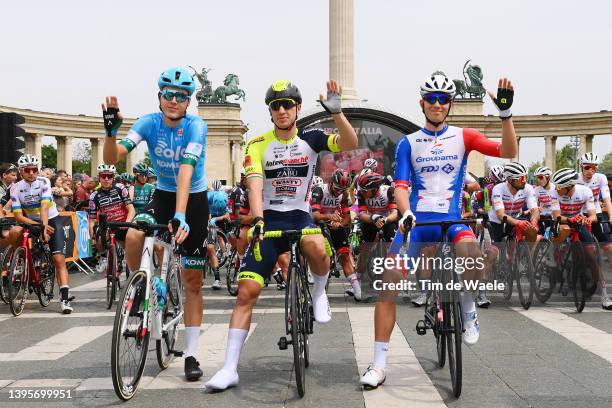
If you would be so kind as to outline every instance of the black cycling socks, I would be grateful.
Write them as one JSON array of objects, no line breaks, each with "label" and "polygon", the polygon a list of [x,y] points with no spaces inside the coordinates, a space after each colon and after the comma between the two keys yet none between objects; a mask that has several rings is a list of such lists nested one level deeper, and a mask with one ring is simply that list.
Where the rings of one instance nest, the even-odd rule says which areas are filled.
[{"label": "black cycling socks", "polygon": [[61,299],[62,301],[66,301],[68,300],[69,288],[68,286],[63,286],[65,287],[61,287],[59,291],[60,291]]}]

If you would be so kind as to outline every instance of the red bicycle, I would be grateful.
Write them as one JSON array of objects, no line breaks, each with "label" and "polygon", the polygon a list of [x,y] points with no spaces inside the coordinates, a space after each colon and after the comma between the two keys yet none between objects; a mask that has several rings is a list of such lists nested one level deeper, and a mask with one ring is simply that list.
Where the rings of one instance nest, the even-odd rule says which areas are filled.
[{"label": "red bicycle", "polygon": [[104,214],[100,214],[100,224],[99,234],[105,246],[105,253],[107,261],[106,274],[107,283],[106,288],[106,293],[107,309],[111,309],[113,303],[117,298],[117,292],[121,289],[120,280],[122,270],[125,269],[126,275],[126,280],[129,275],[129,271],[123,260],[124,256],[122,247],[117,244],[115,236],[116,234],[114,229],[106,226],[106,218]]},{"label": "red bicycle", "polygon": [[11,312],[14,316],[19,316],[23,311],[28,295],[34,291],[37,295],[41,306],[47,307],[53,297],[55,282],[55,268],[50,258],[50,252],[48,244],[41,240],[42,226],[19,223],[15,224],[24,228],[21,246],[16,248],[11,258],[8,281],[9,304]]}]

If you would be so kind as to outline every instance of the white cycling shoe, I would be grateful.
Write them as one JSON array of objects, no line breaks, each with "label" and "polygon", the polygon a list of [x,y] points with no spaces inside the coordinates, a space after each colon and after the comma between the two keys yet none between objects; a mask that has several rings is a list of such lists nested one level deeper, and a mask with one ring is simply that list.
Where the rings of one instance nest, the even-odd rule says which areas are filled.
[{"label": "white cycling shoe", "polygon": [[420,307],[424,305],[426,303],[427,299],[427,293],[425,292],[421,292],[417,297],[412,299],[411,302],[415,307]]},{"label": "white cycling shoe", "polygon": [[609,296],[604,296],[606,297],[602,297],[602,308],[605,310],[612,310],[612,301]]},{"label": "white cycling shoe", "polygon": [[479,339],[480,331],[479,323],[475,312],[470,313],[463,313],[463,328],[464,330],[462,338],[465,345],[473,345],[477,343]]},{"label": "white cycling shoe", "polygon": [[385,370],[377,367],[373,365],[370,365],[360,379],[360,384],[366,389],[376,389],[380,385],[384,383],[386,379]]}]

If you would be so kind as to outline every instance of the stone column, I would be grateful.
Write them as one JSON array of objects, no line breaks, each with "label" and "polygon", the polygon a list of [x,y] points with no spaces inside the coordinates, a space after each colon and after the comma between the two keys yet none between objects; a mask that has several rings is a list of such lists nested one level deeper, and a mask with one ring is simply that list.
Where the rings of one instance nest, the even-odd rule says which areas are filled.
[{"label": "stone column", "polygon": [[56,137],[57,145],[57,170],[64,170],[71,175],[72,171],[72,137]]},{"label": "stone column", "polygon": [[[25,151],[30,154],[34,154],[39,160],[42,160],[42,142],[43,134],[26,134],[25,141],[26,144]],[[42,163],[42,167],[46,167],[45,163]]]},{"label": "stone column", "polygon": [[137,162],[137,154],[136,149],[135,149],[127,155],[126,162],[126,172],[130,173],[131,174],[133,168]]},{"label": "stone column", "polygon": [[549,167],[553,172],[556,171],[556,142],[557,136],[545,136],[545,153],[544,162],[545,166]]},{"label": "stone column", "polygon": [[354,88],[354,4],[353,0],[329,0],[329,71],[330,79],[336,80],[343,88],[343,99],[357,99],[357,94]]},{"label": "stone column", "polygon": [[592,147],[593,135],[578,135],[578,136],[580,140],[580,146],[578,151],[578,155],[579,157],[583,155],[588,152],[592,152]]},{"label": "stone column", "polygon": [[90,172],[91,176],[97,176],[97,166],[103,162],[103,154],[104,138],[90,138],[91,146],[91,167]]}]

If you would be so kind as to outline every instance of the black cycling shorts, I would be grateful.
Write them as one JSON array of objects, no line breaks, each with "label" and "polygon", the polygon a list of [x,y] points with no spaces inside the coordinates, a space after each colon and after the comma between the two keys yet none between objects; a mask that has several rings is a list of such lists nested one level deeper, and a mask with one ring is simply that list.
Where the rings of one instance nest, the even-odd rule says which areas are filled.
[{"label": "black cycling shorts", "polygon": [[[362,242],[375,242],[378,229],[373,223],[366,223],[360,220],[360,226],[362,234]],[[384,240],[387,242],[391,242],[393,240],[396,231],[398,227],[398,221],[384,224],[383,229],[382,227]]]},{"label": "black cycling shorts", "polygon": [[55,217],[48,220],[48,225],[55,229],[54,233],[51,235],[49,243],[50,250],[52,255],[61,254],[66,255],[66,244],[67,238],[64,233],[64,229],[62,223],[59,222],[59,217]]},{"label": "black cycling shorts", "polygon": [[[207,191],[203,192],[193,193],[189,194],[186,213],[186,222],[189,226],[190,231],[187,239],[183,242],[182,246],[186,254],[186,258],[185,269],[201,269],[204,265],[204,261],[206,253],[205,240],[207,235],[208,213],[208,204]],[[142,220],[152,222],[159,224],[167,224],[175,215],[176,193],[156,189],[150,202],[146,207],[144,211],[136,216],[133,220]],[[154,220],[147,219],[147,215]]]}]

